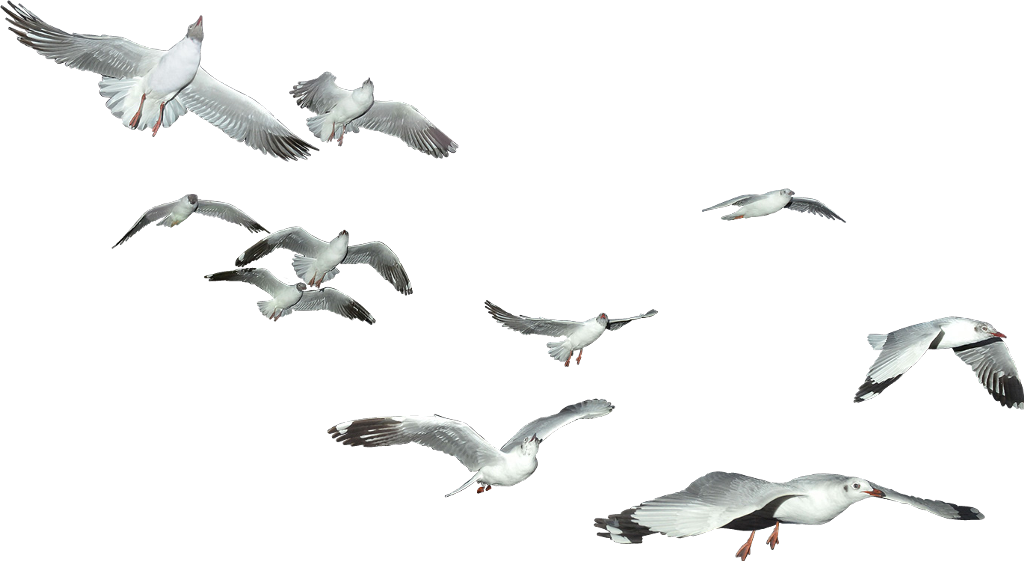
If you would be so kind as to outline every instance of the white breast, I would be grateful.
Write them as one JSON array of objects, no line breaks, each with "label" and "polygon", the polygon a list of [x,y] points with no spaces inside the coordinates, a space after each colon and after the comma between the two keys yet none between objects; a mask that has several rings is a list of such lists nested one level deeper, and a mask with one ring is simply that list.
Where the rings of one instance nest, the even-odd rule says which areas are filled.
[{"label": "white breast", "polygon": [[201,43],[188,38],[184,38],[163,55],[156,66],[147,74],[147,85],[148,95],[163,102],[171,98],[194,79],[199,67],[201,56]]}]

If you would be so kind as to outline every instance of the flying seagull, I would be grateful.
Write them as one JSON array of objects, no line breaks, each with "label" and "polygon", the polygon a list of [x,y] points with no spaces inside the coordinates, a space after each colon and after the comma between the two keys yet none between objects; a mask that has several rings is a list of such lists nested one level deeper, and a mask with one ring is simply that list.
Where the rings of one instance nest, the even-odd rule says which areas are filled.
[{"label": "flying seagull", "polygon": [[500,449],[496,449],[468,425],[460,421],[439,416],[415,416],[370,418],[341,423],[327,430],[335,441],[352,446],[372,447],[416,443],[455,457],[473,473],[470,479],[445,497],[461,492],[475,482],[479,484],[478,493],[490,490],[492,485],[511,486],[527,479],[538,467],[537,454],[539,445],[558,429],[576,420],[597,418],[609,414],[615,407],[607,401],[602,399],[594,399],[567,406],[554,415],[537,419],[524,426]]},{"label": "flying seagull", "polygon": [[562,340],[547,343],[548,354],[568,367],[573,353],[578,350],[577,365],[581,362],[583,348],[593,343],[606,331],[614,331],[634,320],[650,317],[659,313],[653,309],[642,315],[621,319],[610,319],[604,313],[583,322],[534,318],[512,315],[489,301],[485,301],[485,308],[496,321],[508,328],[526,334],[537,334],[554,337],[566,337]]},{"label": "flying seagull", "polygon": [[865,381],[856,394],[854,401],[859,402],[875,397],[898,379],[923,357],[928,349],[952,349],[958,357],[970,366],[993,398],[1007,408],[1024,408],[1024,391],[1014,363],[1002,339],[1007,337],[998,331],[989,323],[960,317],[948,317],[914,325],[886,334],[870,334],[867,339],[873,349],[882,351],[872,366]]},{"label": "flying seagull", "polygon": [[297,99],[298,106],[309,109],[317,115],[307,119],[307,126],[321,141],[328,142],[336,138],[340,147],[346,132],[358,133],[361,127],[398,137],[410,147],[437,158],[446,157],[457,150],[458,145],[429,121],[413,106],[400,102],[375,100],[373,95],[374,85],[368,77],[358,89],[349,90],[338,87],[335,83],[336,77],[329,72],[325,72],[315,80],[301,81],[289,92]]},{"label": "flying seagull", "polygon": [[185,220],[195,212],[204,215],[220,218],[229,222],[243,226],[250,232],[266,232],[266,229],[240,210],[232,205],[216,201],[201,200],[194,194],[189,194],[178,200],[156,206],[145,212],[132,227],[112,248],[122,244],[149,224],[159,220],[158,225],[170,227],[176,226]]},{"label": "flying seagull", "polygon": [[211,274],[204,277],[212,281],[240,281],[255,285],[272,296],[270,301],[261,301],[256,304],[264,316],[275,321],[294,311],[308,311],[327,310],[351,319],[358,319],[373,325],[376,321],[364,307],[347,295],[334,289],[306,290],[307,286],[301,282],[291,285],[283,283],[267,270],[260,268],[248,268]]},{"label": "flying seagull", "polygon": [[773,549],[779,542],[779,527],[781,523],[819,525],[830,521],[856,502],[869,497],[882,498],[910,505],[944,518],[960,520],[979,520],[984,518],[979,509],[905,495],[859,478],[832,474],[817,474],[800,477],[785,483],[774,483],[736,473],[712,472],[694,481],[685,490],[660,497],[606,518],[595,518],[595,526],[606,531],[596,534],[618,543],[641,543],[644,536],[659,533],[672,537],[689,537],[720,528],[751,532],[750,537],[735,555],[743,560],[749,555],[755,531],[773,526],[774,530],[766,543]]},{"label": "flying seagull", "polygon": [[154,137],[161,127],[170,127],[177,118],[191,110],[233,138],[261,152],[288,160],[306,158],[314,147],[294,135],[268,111],[254,100],[215,79],[199,66],[204,32],[202,17],[189,26],[185,37],[167,51],[146,47],[117,36],[70,34],[48,24],[22,6],[9,2],[3,8],[19,41],[58,63],[102,75],[100,91],[113,115],[120,118],[125,126],[134,129],[151,129]]},{"label": "flying seagull", "polygon": [[412,293],[409,278],[397,255],[386,245],[376,241],[352,246],[348,245],[349,235],[346,229],[329,242],[325,242],[311,235],[299,226],[276,231],[243,252],[236,260],[236,266],[243,266],[268,254],[278,248],[282,247],[297,253],[292,262],[295,272],[303,281],[311,286],[319,287],[321,283],[332,278],[338,274],[337,265],[364,263],[372,266],[401,293],[408,295]]},{"label": "flying seagull", "polygon": [[793,197],[794,191],[787,189],[766,192],[761,195],[747,195],[739,196],[703,210],[702,212],[730,206],[740,206],[738,210],[722,217],[723,220],[732,220],[770,215],[784,208],[788,208],[800,212],[805,212],[831,219],[837,219],[845,223],[844,220],[820,202],[814,199]]}]

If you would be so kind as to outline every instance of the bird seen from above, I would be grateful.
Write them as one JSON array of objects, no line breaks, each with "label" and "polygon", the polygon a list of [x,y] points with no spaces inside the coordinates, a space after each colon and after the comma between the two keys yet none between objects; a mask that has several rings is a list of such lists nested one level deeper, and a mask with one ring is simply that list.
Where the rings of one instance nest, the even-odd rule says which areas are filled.
[{"label": "bird seen from above", "polygon": [[272,300],[256,302],[260,312],[269,319],[275,321],[294,311],[310,311],[327,310],[351,319],[356,319],[372,324],[376,321],[364,307],[346,294],[331,288],[325,288],[318,290],[307,290],[306,284],[301,282],[291,285],[282,282],[266,269],[258,268],[248,268],[211,274],[204,277],[212,281],[240,281],[255,285],[272,296]]},{"label": "bird seen from above", "polygon": [[831,219],[837,219],[845,223],[844,220],[820,202],[814,199],[793,197],[794,191],[787,189],[782,189],[765,193],[761,195],[745,195],[734,198],[702,210],[702,212],[730,206],[737,206],[741,208],[722,217],[722,220],[732,220],[770,215],[784,208],[801,212],[809,213]]},{"label": "bird seen from above", "polygon": [[213,78],[200,65],[204,29],[202,16],[188,27],[186,36],[168,50],[153,49],[116,36],[68,33],[46,23],[22,6],[8,2],[8,6],[1,6],[19,41],[47,58],[70,67],[100,74],[99,88],[109,110],[130,129],[150,129],[154,137],[161,127],[169,127],[181,116],[191,110],[233,138],[257,150],[287,160],[306,158],[314,147],[293,134],[268,111],[254,100]]},{"label": "bird seen from above", "polygon": [[614,331],[634,320],[651,317],[659,313],[653,309],[642,315],[621,319],[610,319],[603,313],[584,322],[560,320],[553,320],[512,315],[489,301],[485,301],[485,308],[494,319],[507,328],[526,334],[535,334],[565,338],[559,341],[546,343],[551,357],[568,367],[573,353],[579,351],[576,362],[579,366],[583,348],[593,343],[606,331]]},{"label": "bird seen from above", "polygon": [[[446,497],[460,492],[475,483],[479,484],[478,493],[490,490],[492,486],[512,486],[530,477],[538,467],[537,456],[539,445],[558,429],[576,420],[602,417],[612,412],[614,406],[604,399],[592,399],[564,407],[561,411],[553,415],[537,419],[524,426],[499,449],[495,448],[468,425],[460,421],[439,416],[415,416],[370,418],[341,423],[328,430],[329,435],[338,442],[352,446],[374,447],[416,443],[455,457],[473,474],[465,483]],[[416,464],[408,464],[413,472]]]},{"label": "bird seen from above", "polygon": [[446,157],[457,150],[458,145],[429,121],[413,106],[399,102],[374,100],[374,83],[368,78],[356,90],[349,90],[338,87],[335,83],[335,76],[329,72],[325,72],[315,80],[301,81],[289,92],[297,99],[298,106],[309,109],[317,115],[306,120],[310,131],[322,141],[327,143],[337,138],[338,146],[342,145],[344,133],[358,133],[361,127],[398,137],[410,147],[437,158]]},{"label": "bird seen from above", "polygon": [[146,226],[159,220],[158,225],[169,227],[173,227],[181,223],[194,213],[219,218],[229,222],[243,226],[250,232],[267,232],[267,230],[243,212],[232,205],[216,201],[201,200],[194,194],[189,194],[178,200],[156,206],[145,212],[132,227],[112,248],[122,244]]},{"label": "bird seen from above", "polygon": [[870,334],[867,339],[873,349],[882,351],[870,369],[866,380],[857,391],[854,401],[861,402],[875,397],[904,374],[931,349],[952,349],[957,356],[971,367],[981,383],[996,401],[1008,408],[1024,409],[1024,390],[1013,361],[1003,340],[1006,336],[997,330],[989,323],[961,317],[947,317],[899,329],[888,334]]}]

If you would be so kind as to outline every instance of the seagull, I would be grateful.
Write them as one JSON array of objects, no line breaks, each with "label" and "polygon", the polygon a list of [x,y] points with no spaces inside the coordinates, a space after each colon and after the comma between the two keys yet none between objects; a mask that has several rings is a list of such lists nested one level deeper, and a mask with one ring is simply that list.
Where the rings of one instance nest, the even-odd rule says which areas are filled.
[{"label": "seagull", "polygon": [[205,215],[220,218],[229,222],[243,226],[250,232],[267,232],[266,229],[240,210],[232,205],[216,201],[201,200],[194,194],[188,194],[181,199],[156,206],[145,212],[132,227],[112,248],[116,248],[149,224],[159,220],[158,225],[170,227],[174,227],[185,220],[195,212]]},{"label": "seagull", "polygon": [[576,362],[579,366],[583,348],[595,342],[606,330],[614,331],[634,320],[651,317],[659,313],[653,309],[642,315],[621,319],[611,319],[604,313],[583,322],[534,318],[512,315],[489,301],[485,301],[485,308],[496,321],[508,328],[526,334],[537,334],[555,337],[566,337],[560,341],[547,343],[548,354],[568,367],[573,353],[579,351]]},{"label": "seagull", "polygon": [[784,208],[788,208],[800,212],[805,212],[831,219],[837,219],[845,223],[844,220],[820,202],[814,199],[793,197],[794,191],[787,189],[782,189],[765,193],[761,195],[743,195],[702,210],[704,212],[732,205],[742,207],[728,215],[722,216],[722,220],[731,220],[764,216],[772,214]]},{"label": "seagull", "polygon": [[71,67],[100,74],[100,95],[107,98],[106,107],[128,127],[134,129],[151,129],[153,137],[161,127],[170,127],[177,118],[191,110],[233,138],[261,152],[288,160],[306,158],[314,147],[293,134],[268,111],[254,100],[215,79],[199,66],[204,32],[202,16],[189,26],[185,37],[166,51],[146,47],[117,36],[70,34],[48,24],[22,6],[9,1],[9,6],[1,6],[19,41],[48,58]]},{"label": "seagull", "polygon": [[375,100],[373,95],[374,85],[368,77],[358,89],[349,90],[338,87],[335,83],[336,76],[329,72],[325,72],[315,80],[301,81],[289,92],[297,99],[298,107],[309,108],[316,116],[307,119],[307,126],[321,141],[328,142],[336,138],[340,147],[346,132],[358,133],[361,127],[398,137],[410,147],[437,158],[446,157],[457,150],[458,145],[429,121],[413,106],[400,102]]},{"label": "seagull", "polygon": [[416,443],[455,457],[473,473],[470,479],[446,497],[459,493],[475,482],[479,484],[478,493],[490,490],[492,485],[511,486],[526,480],[538,467],[537,454],[539,445],[558,429],[576,420],[597,418],[609,414],[615,407],[607,401],[602,399],[593,399],[567,406],[558,413],[532,421],[519,430],[500,450],[496,449],[468,425],[460,421],[439,416],[417,416],[370,418],[341,423],[327,430],[335,441],[352,446],[372,447]]},{"label": "seagull", "polygon": [[870,334],[867,339],[873,349],[882,351],[871,368],[866,379],[855,396],[854,402],[861,402],[876,396],[897,380],[924,356],[928,349],[952,349],[957,356],[971,367],[981,382],[996,401],[1009,408],[1024,409],[1024,391],[1014,363],[1002,339],[1007,337],[998,331],[989,323],[961,317],[948,317],[917,324],[886,334]]},{"label": "seagull", "polygon": [[303,281],[311,286],[319,287],[321,283],[332,278],[338,274],[337,264],[367,263],[372,266],[400,292],[406,295],[412,294],[409,278],[397,255],[386,245],[376,241],[352,246],[348,245],[349,235],[346,229],[329,242],[325,242],[311,235],[300,227],[291,227],[271,234],[242,253],[236,260],[235,266],[243,266],[268,254],[278,248],[283,247],[299,254],[294,257],[292,263],[296,273]]},{"label": "seagull", "polygon": [[773,549],[779,542],[780,523],[818,525],[827,523],[858,501],[872,496],[910,505],[944,518],[960,520],[979,520],[985,517],[976,508],[904,495],[860,478],[831,474],[816,474],[799,477],[785,483],[774,483],[736,473],[712,472],[694,481],[685,490],[660,497],[606,518],[595,518],[595,526],[606,531],[596,534],[618,543],[641,543],[644,536],[659,533],[672,537],[689,537],[720,528],[751,532],[750,537],[735,555],[745,561],[749,554],[755,531],[773,526],[774,530],[766,543]]},{"label": "seagull", "polygon": [[291,285],[285,284],[267,270],[260,268],[247,268],[208,275],[204,276],[211,281],[239,281],[253,284],[271,295],[272,299],[268,301],[261,301],[256,304],[264,316],[275,321],[294,311],[308,311],[327,310],[351,319],[358,319],[373,325],[376,321],[364,307],[347,295],[334,289],[306,290],[307,286],[301,282]]}]

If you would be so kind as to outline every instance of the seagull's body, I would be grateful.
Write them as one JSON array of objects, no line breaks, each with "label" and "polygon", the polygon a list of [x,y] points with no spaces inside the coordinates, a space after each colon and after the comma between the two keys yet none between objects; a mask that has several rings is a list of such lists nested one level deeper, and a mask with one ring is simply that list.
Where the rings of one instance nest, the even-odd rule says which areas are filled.
[{"label": "seagull's body", "polygon": [[319,287],[322,282],[331,279],[338,274],[337,265],[342,264],[366,263],[373,267],[400,292],[407,295],[412,293],[410,281],[406,272],[395,253],[387,246],[379,241],[349,246],[349,232],[343,231],[328,243],[313,236],[300,227],[291,227],[271,234],[242,253],[236,260],[236,266],[243,266],[268,254],[278,248],[285,248],[298,254],[293,259],[293,267],[296,273],[307,285]]},{"label": "seagull's body", "polygon": [[898,379],[923,357],[929,349],[953,349],[956,355],[973,368],[979,380],[1001,405],[1011,408],[1024,408],[1024,390],[1012,359],[1002,339],[1006,337],[988,323],[966,318],[947,317],[907,327],[887,334],[872,334],[868,336],[868,341],[874,349],[882,351],[870,370],[866,380],[857,393],[854,402],[860,402],[875,397]]},{"label": "seagull's body", "polygon": [[490,315],[501,324],[510,329],[526,334],[537,334],[555,337],[566,337],[559,341],[548,343],[549,355],[567,367],[574,352],[578,351],[577,364],[582,360],[582,349],[593,343],[607,331],[616,330],[634,320],[650,317],[658,313],[657,310],[651,310],[645,314],[624,319],[610,319],[603,313],[584,322],[559,320],[512,315],[489,301],[485,301],[485,307]]},{"label": "seagull's body", "polygon": [[910,505],[948,519],[976,520],[985,518],[976,508],[903,495],[863,479],[833,474],[817,474],[800,477],[784,483],[774,483],[735,473],[712,472],[691,483],[685,490],[657,498],[609,517],[595,519],[595,526],[606,531],[597,534],[618,543],[641,543],[644,536],[659,532],[670,537],[687,537],[722,528],[751,532],[750,537],[735,555],[744,559],[749,555],[755,530],[775,526],[774,531],[767,542],[773,549],[779,542],[779,524],[796,524],[819,525],[829,522],[853,504],[868,497],[882,498]]},{"label": "seagull's body", "polygon": [[243,226],[250,232],[266,232],[267,230],[243,212],[232,205],[216,201],[201,200],[194,194],[188,194],[181,199],[153,207],[142,215],[133,226],[113,247],[123,244],[127,240],[149,224],[159,220],[158,225],[169,227],[173,227],[181,223],[194,213],[220,218],[226,221]]},{"label": "seagull's body", "polygon": [[219,128],[231,137],[265,153],[285,159],[306,158],[313,147],[293,134],[259,103],[213,78],[200,65],[202,44],[204,37],[202,16],[190,26],[185,37],[166,51],[142,46],[121,37],[67,33],[48,24],[23,7],[9,2],[3,9],[19,41],[47,57],[70,67],[101,74],[100,94],[107,99],[106,106],[127,127],[134,129],[151,129],[154,137],[161,127],[170,127],[176,119],[190,110]]},{"label": "seagull's body", "polygon": [[255,285],[271,295],[271,300],[257,302],[260,312],[269,319],[275,321],[293,311],[306,311],[327,310],[351,319],[357,319],[372,324],[376,321],[363,306],[342,292],[329,288],[317,290],[306,290],[307,286],[302,282],[291,285],[282,282],[266,269],[258,268],[248,268],[211,274],[204,277],[212,281],[240,281]]},{"label": "seagull's body", "polygon": [[800,212],[806,212],[831,219],[845,221],[829,209],[825,205],[814,199],[793,197],[794,191],[787,189],[782,189],[758,195],[742,195],[702,210],[702,212],[730,206],[739,206],[738,210],[721,217],[724,220],[732,220],[770,215],[784,208],[788,208]]},{"label": "seagull's body", "polygon": [[346,132],[358,133],[361,127],[398,137],[410,147],[438,158],[445,157],[456,151],[458,145],[429,121],[413,106],[399,102],[375,100],[373,83],[369,78],[356,90],[348,90],[335,85],[335,76],[329,72],[325,72],[315,80],[301,81],[289,92],[295,97],[299,106],[309,109],[317,115],[306,120],[310,131],[322,141],[327,142],[337,139],[339,147]]},{"label": "seagull's body", "polygon": [[538,463],[536,457],[540,443],[559,428],[576,420],[601,417],[611,412],[615,407],[603,399],[594,399],[567,406],[555,415],[536,419],[519,430],[501,449],[496,449],[468,425],[460,421],[438,416],[418,416],[371,418],[341,423],[329,429],[328,433],[337,441],[348,445],[369,447],[416,443],[456,457],[473,475],[467,482],[447,496],[460,492],[474,483],[479,483],[478,493],[489,490],[492,485],[512,486],[528,478],[537,469]]}]

